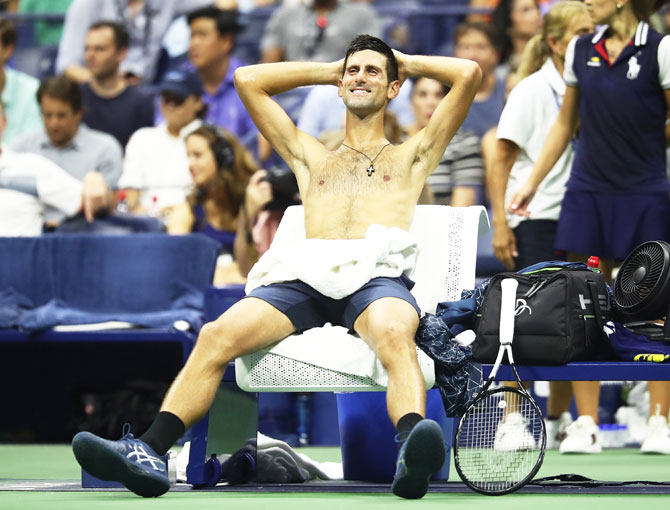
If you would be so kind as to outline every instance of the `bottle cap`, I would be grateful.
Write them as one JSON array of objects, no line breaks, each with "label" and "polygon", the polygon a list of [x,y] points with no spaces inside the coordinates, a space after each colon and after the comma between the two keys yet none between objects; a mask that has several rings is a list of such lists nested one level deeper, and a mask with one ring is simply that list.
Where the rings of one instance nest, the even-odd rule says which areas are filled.
[{"label": "bottle cap", "polygon": [[118,191],[118,196],[119,200],[124,200],[127,198],[127,194],[125,190],[122,190]]},{"label": "bottle cap", "polygon": [[593,268],[598,268],[599,266],[599,257],[595,256],[590,256],[592,257],[589,257],[587,264],[588,267]]}]

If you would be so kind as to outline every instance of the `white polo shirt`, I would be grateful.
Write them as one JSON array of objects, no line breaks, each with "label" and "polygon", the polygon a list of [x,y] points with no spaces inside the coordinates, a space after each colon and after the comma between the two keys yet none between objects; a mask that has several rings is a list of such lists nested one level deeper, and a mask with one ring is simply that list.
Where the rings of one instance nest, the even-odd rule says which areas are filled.
[{"label": "white polo shirt", "polygon": [[180,132],[180,136],[176,137],[169,133],[165,124],[154,127],[141,128],[132,135],[126,147],[126,152],[123,165],[123,172],[118,182],[118,188],[123,189],[140,189],[140,206],[150,210],[153,206],[153,197],[157,197],[156,204],[159,208],[174,206],[184,202],[193,185],[193,181],[189,170],[184,138],[203,123],[199,120],[195,120],[183,128]]},{"label": "white polo shirt", "polygon": [[[548,58],[541,69],[522,80],[513,88],[501,115],[497,131],[497,138],[510,140],[520,147],[521,151],[511,170],[506,190],[505,205],[509,204],[514,192],[529,178],[534,164],[540,154],[547,136],[557,117],[567,87],[552,60]],[[573,146],[571,142],[550,172],[540,185],[528,208],[531,213],[531,219],[558,220],[560,209],[574,154]],[[509,227],[514,228],[526,218],[507,213]]]},{"label": "white polo shirt", "polygon": [[0,237],[41,236],[44,221],[43,214],[47,205],[59,210],[67,216],[72,216],[80,210],[82,199],[82,183],[52,162],[40,155],[14,152],[3,146],[0,155]]}]

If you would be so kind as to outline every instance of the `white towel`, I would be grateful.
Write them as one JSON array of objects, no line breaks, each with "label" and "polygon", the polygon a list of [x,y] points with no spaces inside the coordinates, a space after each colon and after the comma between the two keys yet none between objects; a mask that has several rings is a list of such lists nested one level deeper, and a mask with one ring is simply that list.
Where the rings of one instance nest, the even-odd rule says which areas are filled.
[{"label": "white towel", "polygon": [[336,240],[308,239],[290,244],[272,245],[250,271],[245,289],[248,295],[255,287],[293,280],[299,280],[309,285],[324,295],[336,299],[341,299],[353,293],[373,278],[378,277],[397,277],[403,274],[411,275],[415,267],[418,250],[416,239],[406,231],[396,227],[389,228],[381,225],[370,225],[364,239]]}]

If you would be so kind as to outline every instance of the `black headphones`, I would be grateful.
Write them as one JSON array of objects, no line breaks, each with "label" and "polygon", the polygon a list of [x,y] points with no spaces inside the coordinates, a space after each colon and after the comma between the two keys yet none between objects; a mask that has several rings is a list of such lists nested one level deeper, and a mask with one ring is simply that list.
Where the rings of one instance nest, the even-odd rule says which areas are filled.
[{"label": "black headphones", "polygon": [[214,133],[215,138],[210,146],[215,158],[216,164],[219,171],[232,169],[235,159],[234,149],[226,137],[224,133],[218,126],[211,124],[205,124],[205,127],[209,128]]}]

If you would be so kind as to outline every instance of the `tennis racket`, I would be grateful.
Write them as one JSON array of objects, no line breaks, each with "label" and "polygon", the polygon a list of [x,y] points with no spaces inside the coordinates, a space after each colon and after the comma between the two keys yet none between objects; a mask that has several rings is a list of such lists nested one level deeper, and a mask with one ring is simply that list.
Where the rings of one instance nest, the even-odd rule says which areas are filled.
[{"label": "tennis racket", "polygon": [[[476,397],[462,418],[458,428],[454,449],[455,467],[463,482],[473,490],[488,495],[502,495],[518,490],[534,477],[543,462],[546,445],[546,432],[542,415],[537,405],[522,383],[515,368],[511,346],[513,340],[517,282],[510,277],[501,281],[500,348],[493,368],[482,390]],[[519,387],[498,387],[490,389],[506,352]]]}]

